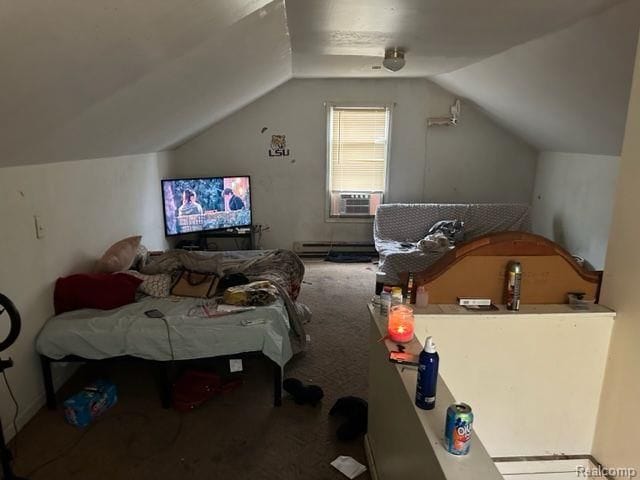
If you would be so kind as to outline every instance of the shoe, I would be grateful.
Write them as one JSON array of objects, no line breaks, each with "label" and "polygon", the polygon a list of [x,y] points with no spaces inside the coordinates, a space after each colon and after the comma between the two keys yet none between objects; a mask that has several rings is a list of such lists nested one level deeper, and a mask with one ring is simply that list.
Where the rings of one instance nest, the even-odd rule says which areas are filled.
[{"label": "shoe", "polygon": [[291,378],[283,380],[283,389],[293,397],[296,404],[300,405],[309,404],[313,406],[316,406],[324,396],[323,390],[317,385],[309,385],[305,386],[299,379]]},{"label": "shoe", "polygon": [[368,403],[362,398],[351,396],[339,398],[330,410],[330,416],[341,416],[346,418],[346,421],[337,429],[336,434],[339,440],[344,441],[350,441],[367,432],[368,416]]}]

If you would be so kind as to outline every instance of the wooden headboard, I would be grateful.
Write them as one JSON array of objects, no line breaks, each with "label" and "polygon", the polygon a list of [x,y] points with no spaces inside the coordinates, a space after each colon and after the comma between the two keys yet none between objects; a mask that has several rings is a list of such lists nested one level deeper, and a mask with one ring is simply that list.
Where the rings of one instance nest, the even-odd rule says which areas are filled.
[{"label": "wooden headboard", "polygon": [[[501,232],[482,236],[461,244],[446,254],[426,270],[414,273],[415,286],[425,285],[429,293],[429,303],[438,304],[457,304],[457,297],[474,297],[491,298],[492,303],[503,304],[507,264],[511,261],[520,261],[523,269],[521,300],[522,304],[557,304],[568,303],[567,292],[581,292],[585,294],[584,299],[598,300],[602,272],[587,271],[579,265],[567,251],[555,243],[541,236],[523,232]],[[415,301],[416,287],[411,301]],[[407,278],[409,273],[405,273],[402,277]]]}]

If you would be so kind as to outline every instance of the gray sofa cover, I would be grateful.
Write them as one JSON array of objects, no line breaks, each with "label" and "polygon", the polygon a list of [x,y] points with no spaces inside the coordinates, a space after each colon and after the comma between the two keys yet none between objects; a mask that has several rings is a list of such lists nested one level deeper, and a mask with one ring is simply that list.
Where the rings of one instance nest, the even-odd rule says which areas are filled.
[{"label": "gray sofa cover", "polygon": [[416,272],[426,269],[445,253],[442,252],[422,252],[416,247],[416,243],[425,237],[430,227],[440,220],[460,220],[464,222],[464,239],[468,240],[489,233],[503,231],[531,231],[530,206],[523,204],[430,204],[381,204],[377,209],[374,221],[374,237],[375,245],[380,257],[379,264],[379,271],[385,273],[385,282],[391,284],[398,283],[400,272]]}]

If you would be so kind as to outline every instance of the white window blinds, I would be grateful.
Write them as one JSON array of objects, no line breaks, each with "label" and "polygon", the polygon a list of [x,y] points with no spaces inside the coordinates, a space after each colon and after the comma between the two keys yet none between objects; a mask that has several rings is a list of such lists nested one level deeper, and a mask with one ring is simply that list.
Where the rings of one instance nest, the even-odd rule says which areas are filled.
[{"label": "white window blinds", "polygon": [[365,107],[332,107],[330,111],[329,165],[330,171],[330,191],[335,192],[381,192],[385,191],[388,134],[389,130],[389,109],[384,107],[369,108]]}]

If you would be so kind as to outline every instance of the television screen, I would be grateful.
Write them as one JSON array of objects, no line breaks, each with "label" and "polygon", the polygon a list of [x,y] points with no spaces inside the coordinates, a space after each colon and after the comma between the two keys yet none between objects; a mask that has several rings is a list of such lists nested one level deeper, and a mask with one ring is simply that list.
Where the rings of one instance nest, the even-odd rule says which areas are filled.
[{"label": "television screen", "polygon": [[218,177],[162,180],[162,187],[165,227],[165,232],[167,236],[240,227],[250,227],[252,223],[251,208],[250,179],[247,175],[240,177]]}]

